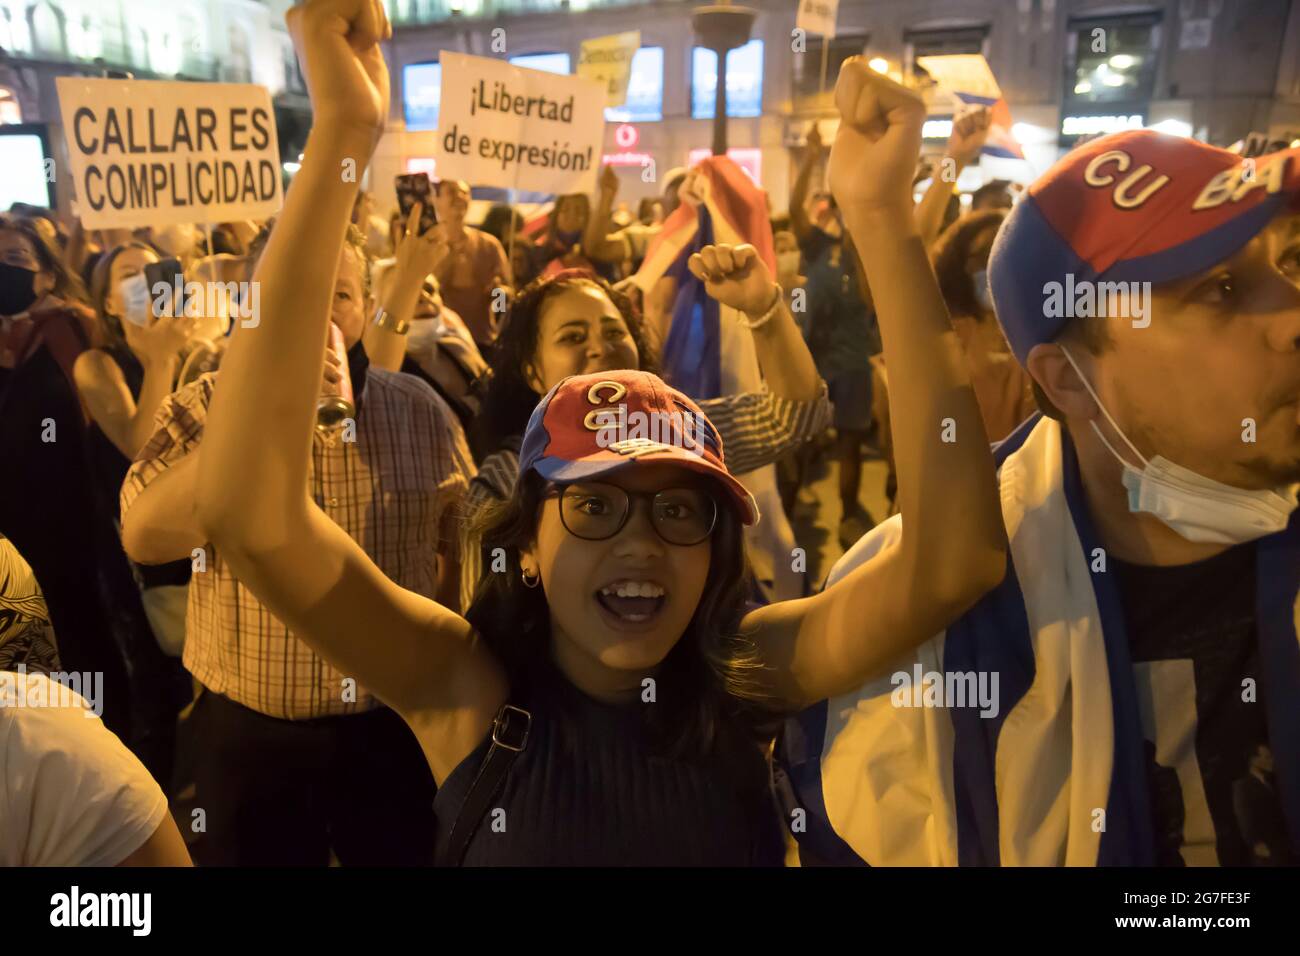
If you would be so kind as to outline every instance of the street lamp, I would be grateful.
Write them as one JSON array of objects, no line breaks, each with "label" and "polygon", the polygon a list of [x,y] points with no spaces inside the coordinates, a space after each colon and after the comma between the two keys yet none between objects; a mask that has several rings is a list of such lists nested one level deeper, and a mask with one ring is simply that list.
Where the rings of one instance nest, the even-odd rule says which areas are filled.
[{"label": "street lamp", "polygon": [[726,53],[748,42],[756,13],[753,9],[733,4],[726,0],[719,3],[696,8],[692,15],[693,26],[699,44],[714,51],[717,57],[715,103],[712,151],[713,155],[725,155],[727,150]]}]

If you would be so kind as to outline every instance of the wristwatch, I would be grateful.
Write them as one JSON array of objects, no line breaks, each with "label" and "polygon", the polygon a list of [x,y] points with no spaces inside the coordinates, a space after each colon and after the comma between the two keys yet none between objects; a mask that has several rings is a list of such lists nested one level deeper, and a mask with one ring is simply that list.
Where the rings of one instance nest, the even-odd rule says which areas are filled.
[{"label": "wristwatch", "polygon": [[377,328],[386,330],[398,335],[404,335],[408,333],[410,326],[410,320],[397,320],[381,306],[377,311],[371,323]]}]

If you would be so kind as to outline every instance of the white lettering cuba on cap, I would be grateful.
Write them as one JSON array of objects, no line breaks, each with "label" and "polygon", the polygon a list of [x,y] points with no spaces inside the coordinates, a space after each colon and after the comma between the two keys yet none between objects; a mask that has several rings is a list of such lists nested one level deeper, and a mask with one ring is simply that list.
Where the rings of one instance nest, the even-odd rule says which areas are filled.
[{"label": "white lettering cuba on cap", "polygon": [[1166,282],[1192,275],[1234,255],[1283,208],[1300,211],[1300,147],[1247,160],[1229,151],[1189,139],[1142,129],[1107,135],[1075,149],[1029,187],[1001,227],[991,251],[988,274],[997,317],[1016,357],[1023,365],[1032,346],[1053,341],[1069,320],[1068,314],[1048,315],[1044,305],[1045,288],[1052,282],[1065,286],[1085,282]]},{"label": "white lettering cuba on cap", "polygon": [[[726,467],[722,438],[696,402],[652,373],[636,370],[617,370],[567,377],[553,387],[541,400],[531,415],[520,449],[520,476],[532,469],[549,481],[560,483],[594,480],[642,463],[671,463],[718,481],[744,525],[755,525],[761,516],[752,494]],[[635,426],[653,423],[654,436],[647,437]]]}]

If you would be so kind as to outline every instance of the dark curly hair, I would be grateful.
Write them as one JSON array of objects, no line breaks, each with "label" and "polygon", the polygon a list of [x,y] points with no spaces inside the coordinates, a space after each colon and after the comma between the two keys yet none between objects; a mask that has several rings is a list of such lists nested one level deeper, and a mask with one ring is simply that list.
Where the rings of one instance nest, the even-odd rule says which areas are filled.
[{"label": "dark curly hair", "polygon": [[569,270],[551,277],[540,278],[523,288],[510,306],[493,347],[491,361],[493,376],[487,388],[480,413],[469,436],[473,453],[478,461],[502,448],[510,440],[523,433],[531,413],[541,397],[526,382],[524,367],[536,357],[542,306],[553,296],[569,288],[584,286],[596,288],[612,302],[624,320],[640,358],[640,370],[659,374],[658,358],[648,341],[643,321],[628,298],[604,280],[585,270]]},{"label": "dark curly hair", "polygon": [[[740,625],[746,609],[749,575],[741,519],[732,505],[720,493],[718,521],[711,538],[711,559],[704,589],[689,626],[657,670],[656,677],[663,689],[658,706],[646,709],[647,728],[656,745],[675,755],[697,757],[711,754],[720,735],[739,733],[754,741],[771,732],[774,710],[761,691],[757,673],[761,666],[754,646],[742,635]],[[512,694],[519,693],[556,670],[550,655],[550,611],[544,588],[523,585],[519,553],[535,539],[546,484],[537,473],[522,474],[511,497],[482,510],[475,518],[475,532],[480,536],[483,571],[466,617],[506,672]],[[493,571],[494,560],[504,556],[505,570]]]},{"label": "dark curly hair", "polygon": [[970,214],[956,221],[941,234],[934,246],[934,268],[941,292],[951,314],[983,320],[985,316],[976,299],[974,283],[966,268],[971,249],[979,235],[990,228],[996,230],[1006,217],[1006,211],[1001,209],[988,209]]}]

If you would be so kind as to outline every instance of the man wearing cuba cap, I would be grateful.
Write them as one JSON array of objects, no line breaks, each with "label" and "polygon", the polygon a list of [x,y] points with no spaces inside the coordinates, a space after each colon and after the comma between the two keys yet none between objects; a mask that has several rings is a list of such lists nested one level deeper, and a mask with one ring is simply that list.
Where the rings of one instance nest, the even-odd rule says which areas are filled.
[{"label": "man wearing cuba cap", "polygon": [[[878,681],[805,712],[787,725],[780,753],[787,800],[807,811],[808,831],[799,838],[802,862],[932,865],[1272,865],[1300,863],[1300,436],[1300,149],[1248,159],[1199,142],[1143,130],[1105,136],[1072,151],[1029,188],[999,231],[987,270],[998,319],[1015,355],[1031,374],[1041,410],[998,446],[995,454],[1010,550],[1007,577],[959,620]],[[900,526],[892,519],[865,536],[834,568],[832,583],[897,538]]]}]

